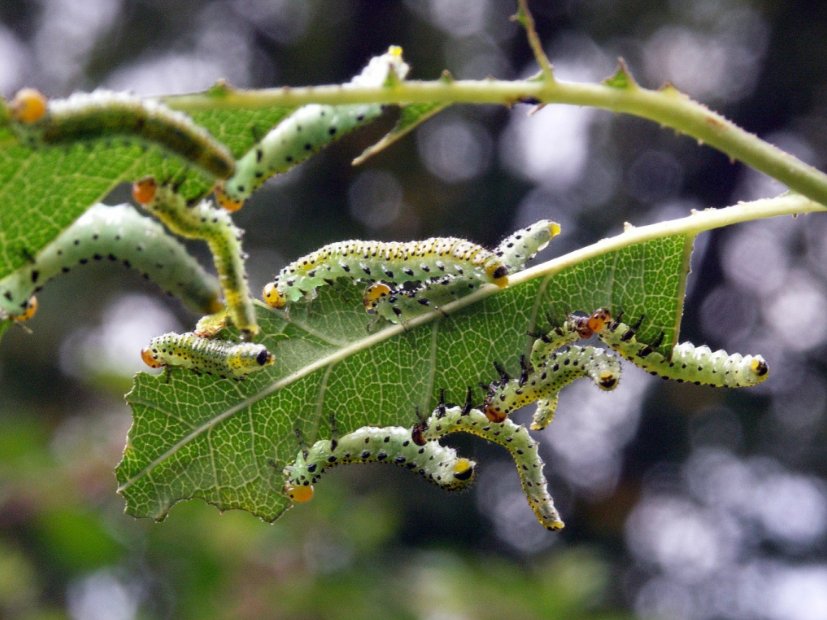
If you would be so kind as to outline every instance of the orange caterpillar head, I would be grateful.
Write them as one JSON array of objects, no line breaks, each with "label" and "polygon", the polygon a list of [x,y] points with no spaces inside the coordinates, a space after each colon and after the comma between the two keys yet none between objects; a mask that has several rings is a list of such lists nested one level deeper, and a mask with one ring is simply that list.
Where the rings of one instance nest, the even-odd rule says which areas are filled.
[{"label": "orange caterpillar head", "polygon": [[482,410],[487,419],[495,423],[500,423],[504,422],[508,415],[498,408],[495,404],[491,403],[486,403]]},{"label": "orange caterpillar head", "polygon": [[371,285],[366,288],[363,297],[363,304],[366,312],[370,314],[375,314],[377,305],[380,300],[386,297],[390,294],[392,289],[386,284],[382,282],[378,282]]},{"label": "orange caterpillar head", "polygon": [[314,487],[311,485],[306,485],[294,486],[289,484],[285,484],[284,489],[284,493],[295,503],[306,503],[312,500],[314,495]]},{"label": "orange caterpillar head", "polygon": [[132,187],[132,195],[134,199],[138,204],[145,205],[151,203],[155,198],[158,188],[157,183],[153,177],[146,177],[134,183]]},{"label": "orange caterpillar head", "polygon": [[153,351],[151,347],[146,347],[141,350],[141,357],[146,365],[152,368],[159,368],[163,366]]},{"label": "orange caterpillar head", "polygon": [[234,212],[240,210],[245,204],[244,200],[239,200],[231,198],[224,190],[223,182],[218,182],[213,190],[216,200],[221,207],[230,212]]},{"label": "orange caterpillar head", "polygon": [[10,107],[11,114],[14,120],[26,124],[33,124],[40,120],[46,115],[48,105],[47,98],[37,90],[32,88],[22,88],[15,96],[11,102]]},{"label": "orange caterpillar head", "polygon": [[27,302],[25,308],[21,314],[12,317],[14,321],[19,322],[24,322],[30,320],[36,313],[38,309],[38,302],[36,297],[32,295]]}]

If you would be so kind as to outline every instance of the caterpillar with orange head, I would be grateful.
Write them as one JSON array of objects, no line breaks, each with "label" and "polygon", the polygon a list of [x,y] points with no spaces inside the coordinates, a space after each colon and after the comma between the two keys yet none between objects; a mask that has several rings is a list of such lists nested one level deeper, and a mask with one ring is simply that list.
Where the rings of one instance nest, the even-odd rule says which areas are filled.
[{"label": "caterpillar with orange head", "polygon": [[214,374],[220,377],[239,379],[273,364],[275,360],[274,356],[261,344],[243,342],[239,343],[203,338],[191,332],[181,334],[170,332],[154,338],[150,342],[141,352],[141,358],[150,368],[177,367],[189,369],[198,373]]},{"label": "caterpillar with orange head", "polygon": [[288,303],[315,298],[317,289],[343,278],[356,282],[385,280],[395,282],[425,282],[445,276],[490,283],[503,287],[508,283],[508,270],[496,254],[472,242],[453,237],[435,237],[420,241],[392,242],[352,240],[332,243],[296,260],[282,269],[273,281],[264,287],[263,298],[272,308],[284,308]]},{"label": "caterpillar with orange head", "polygon": [[212,179],[223,179],[231,176],[235,169],[235,161],[227,148],[185,114],[170,109],[164,105],[124,93],[100,90],[89,93],[77,93],[63,100],[49,100],[37,90],[25,88],[20,90],[8,105],[13,128],[21,139],[32,146],[51,146],[117,138],[137,141],[149,145],[155,145],[197,167]]},{"label": "caterpillar with orange head", "polygon": [[183,237],[205,240],[212,254],[229,317],[246,338],[258,335],[259,330],[249,290],[244,261],[245,256],[241,244],[242,231],[234,226],[229,213],[216,207],[210,201],[203,201],[191,206],[171,185],[160,185],[150,176],[133,184],[133,199],[156,217],[171,231]]},{"label": "caterpillar with orange head", "polygon": [[595,332],[600,339],[631,362],[653,375],[666,379],[709,386],[734,388],[754,386],[768,379],[769,366],[761,355],[730,354],[723,350],[712,351],[707,345],[697,346],[689,342],[680,343],[674,346],[669,359],[658,351],[659,340],[651,343],[640,342],[635,338],[639,324],[631,326],[621,322],[619,317],[612,321],[610,311],[600,308],[591,318],[597,328]]},{"label": "caterpillar with orange head", "polygon": [[[383,280],[369,285],[363,295],[363,304],[367,313],[377,315],[392,323],[403,322],[430,310],[436,310],[479,289],[484,282],[478,278],[465,278],[450,274],[422,282],[396,284]],[[541,220],[506,237],[493,251],[509,274],[520,271],[530,259],[547,246],[551,239],[561,232],[559,224],[549,220]]]},{"label": "caterpillar with orange head", "polygon": [[385,427],[367,427],[360,428],[337,439],[316,441],[309,449],[300,451],[294,461],[284,467],[284,492],[294,503],[303,503],[312,500],[315,485],[329,468],[342,464],[369,462],[389,463],[414,471],[429,481],[447,490],[458,490],[466,488],[473,482],[477,463],[458,455],[453,448],[442,446],[435,440],[418,446],[413,440],[410,429],[395,426]]}]

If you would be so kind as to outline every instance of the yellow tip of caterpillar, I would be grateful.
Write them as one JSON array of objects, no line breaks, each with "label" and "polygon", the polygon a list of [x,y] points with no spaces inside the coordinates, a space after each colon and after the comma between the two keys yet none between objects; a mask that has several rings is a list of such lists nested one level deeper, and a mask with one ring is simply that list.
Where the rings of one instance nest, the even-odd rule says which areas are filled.
[{"label": "yellow tip of caterpillar", "polygon": [[48,103],[47,98],[38,90],[31,88],[23,88],[17,92],[11,103],[10,108],[12,117],[17,121],[26,124],[32,124],[44,117],[47,111]]},{"label": "yellow tip of caterpillar", "polygon": [[559,223],[551,221],[549,224],[549,233],[551,238],[555,237],[561,233],[561,226]]},{"label": "yellow tip of caterpillar", "polygon": [[314,489],[312,485],[304,485],[296,487],[286,484],[284,488],[284,491],[291,500],[296,503],[306,503],[312,500],[314,495]]},{"label": "yellow tip of caterpillar", "polygon": [[35,315],[37,311],[39,306],[37,298],[33,295],[28,301],[25,310],[20,314],[12,317],[14,321],[19,322],[24,322],[29,320]]},{"label": "yellow tip of caterpillar", "polygon": [[275,283],[271,282],[264,286],[262,292],[262,296],[264,300],[270,307],[278,309],[284,308],[286,305],[286,298],[276,287]]},{"label": "yellow tip of caterpillar", "polygon": [[765,378],[768,374],[769,370],[768,365],[764,359],[760,356],[756,356],[752,361],[750,366],[752,371],[756,376]]},{"label": "yellow tip of caterpillar", "polygon": [[469,459],[463,457],[458,459],[453,468],[454,476],[457,480],[468,480],[472,478],[475,472],[475,463]]}]

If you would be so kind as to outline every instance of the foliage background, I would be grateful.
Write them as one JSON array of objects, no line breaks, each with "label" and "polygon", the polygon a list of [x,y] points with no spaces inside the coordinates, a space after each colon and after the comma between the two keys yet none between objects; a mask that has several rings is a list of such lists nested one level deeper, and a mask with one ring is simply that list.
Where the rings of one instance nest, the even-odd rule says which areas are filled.
[{"label": "foliage background", "polygon": [[[553,493],[569,525],[561,536],[549,534],[533,521],[505,453],[471,440],[462,447],[484,464],[474,493],[450,496],[397,469],[378,466],[343,468],[328,475],[311,505],[290,511],[273,527],[242,513],[221,514],[200,502],[177,505],[162,525],[124,517],[113,474],[130,420],[122,396],[139,364],[136,352],[152,335],[189,325],[193,318],[128,272],[90,268],[78,271],[43,290],[32,335],[13,329],[0,345],[0,615],[29,618],[298,617],[612,618],[616,617],[813,619],[827,617],[827,518],[825,385],[827,220],[814,216],[754,223],[702,236],[696,249],[682,338],[766,356],[773,367],[771,381],[751,391],[729,392],[658,382],[628,366],[620,390],[607,396],[583,385],[565,391],[556,422],[540,435]],[[355,170],[348,161],[383,130],[380,125],[352,137],[268,186],[236,218],[246,235],[254,290],[287,260],[329,241],[350,237],[403,239],[453,233],[493,245],[504,233],[543,216],[564,224],[548,255],[557,255],[618,231],[624,221],[643,224],[782,191],[767,179],[645,121],[557,105],[527,117],[524,109],[460,108],[445,113],[384,154]],[[535,70],[522,33],[507,18],[515,7],[506,1],[349,2],[236,0],[225,2],[96,1],[44,0],[38,3],[0,2],[0,93],[8,97],[25,84],[57,97],[102,86],[153,95],[200,90],[222,76],[238,87],[341,82],[391,43],[401,44],[417,78],[434,78],[447,66],[460,78],[519,77]],[[561,78],[593,81],[611,74],[617,56],[624,56],[640,83],[655,87],[667,79],[750,130],[817,166],[825,166],[825,20],[816,3],[763,1],[531,3],[541,36]],[[125,187],[111,201],[127,200]]]}]

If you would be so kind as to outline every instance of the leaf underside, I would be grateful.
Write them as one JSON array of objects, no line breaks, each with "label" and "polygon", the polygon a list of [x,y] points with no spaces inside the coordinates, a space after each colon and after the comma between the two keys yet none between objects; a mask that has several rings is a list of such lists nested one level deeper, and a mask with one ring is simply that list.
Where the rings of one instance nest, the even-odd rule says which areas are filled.
[{"label": "leaf underside", "polygon": [[[294,431],[298,428],[307,444],[330,435],[328,416],[334,412],[340,434],[367,425],[412,425],[416,409],[427,413],[436,405],[439,391],[444,388],[448,402],[463,403],[467,387],[495,380],[494,359],[517,373],[520,355],[529,351],[533,338],[527,334],[561,320],[569,312],[606,306],[629,317],[646,316],[639,336],[645,342],[664,332],[663,351],[669,351],[675,339],[681,315],[691,237],[678,235],[635,245],[579,263],[555,275],[535,278],[493,294],[447,317],[435,312],[431,321],[407,331],[392,327],[369,333],[369,319],[361,307],[361,286],[324,287],[314,302],[293,305],[286,321],[283,313],[259,308],[262,340],[278,358],[275,366],[240,382],[220,380],[175,369],[167,377],[139,374],[127,398],[135,419],[117,476],[130,514],[162,519],[177,500],[199,497],[223,509],[240,508],[272,522],[290,506],[281,491],[283,466],[294,459],[299,447]],[[475,401],[480,402],[483,394],[477,386]]]}]

